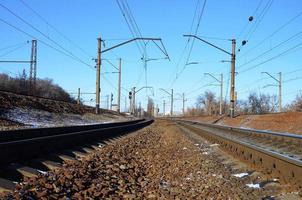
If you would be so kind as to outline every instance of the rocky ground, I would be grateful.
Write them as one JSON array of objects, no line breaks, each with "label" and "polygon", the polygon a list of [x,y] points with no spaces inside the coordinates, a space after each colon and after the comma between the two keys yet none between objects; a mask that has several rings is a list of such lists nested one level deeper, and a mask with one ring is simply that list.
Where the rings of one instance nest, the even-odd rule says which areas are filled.
[{"label": "rocky ground", "polygon": [[17,186],[16,191],[5,195],[5,199],[271,199],[284,193],[284,188],[280,186],[263,187],[254,183],[252,177],[245,175],[241,178],[235,176],[235,173],[239,173],[238,169],[234,169],[231,164],[223,164],[219,147],[215,144],[209,144],[194,134],[183,131],[169,122],[160,121],[147,128],[131,134],[102,147],[95,152],[77,161],[65,163],[63,168],[52,171],[37,178],[29,178]]}]

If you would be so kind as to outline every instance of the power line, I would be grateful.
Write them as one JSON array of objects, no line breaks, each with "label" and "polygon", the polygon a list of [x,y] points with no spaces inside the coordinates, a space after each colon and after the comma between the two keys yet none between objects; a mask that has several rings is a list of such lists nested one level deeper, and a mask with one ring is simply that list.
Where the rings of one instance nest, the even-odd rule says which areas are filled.
[{"label": "power line", "polygon": [[[185,63],[180,72],[179,74],[177,70],[177,73],[175,79],[173,79],[171,86],[172,87],[177,79],[181,76],[185,69],[190,59],[194,44],[195,38],[193,38],[190,46],[189,49],[188,55]],[[198,19],[195,31],[194,30],[194,34],[195,36],[198,32],[198,31],[204,12],[207,0],[204,0],[200,13],[198,17]],[[197,11],[198,6],[199,4],[199,0],[196,5],[196,7],[193,19],[191,26],[191,28],[190,33],[192,30],[192,26],[194,23]],[[185,49],[190,41],[188,38],[187,43]]]},{"label": "power line", "polygon": [[[88,64],[83,61],[72,56],[57,48],[47,43],[42,40],[38,39],[39,42],[50,48],[51,48],[56,51],[60,53],[66,55],[64,56],[70,57],[70,58],[79,62],[93,69],[94,69],[94,67]],[[6,21],[1,18],[0,17],[0,21],[5,24],[24,34],[31,38],[36,38],[36,37],[15,26]]]},{"label": "power line", "polygon": [[6,50],[11,48],[15,47],[28,43],[29,41],[25,42],[24,42],[12,45],[7,46],[0,49],[0,51]]},{"label": "power line", "polygon": [[[240,32],[240,33],[237,38],[239,39],[243,33],[244,33],[250,22],[251,21],[247,21],[244,27]],[[263,0],[260,0],[254,12],[253,13],[252,17],[254,17],[258,10],[262,4]]]},{"label": "power line", "polygon": [[253,50],[260,46],[260,45],[264,44],[264,42],[272,37],[286,27],[302,15],[302,11],[300,12],[289,20],[287,21],[279,27],[269,35],[262,40],[253,47],[251,48],[246,52],[239,57],[242,57],[249,53]]},{"label": "power line", "polygon": [[302,45],[302,42],[284,51],[279,54],[268,59],[259,63],[248,68],[244,70],[239,72],[241,74],[250,70],[264,64],[277,58],[288,54],[292,52],[291,51],[295,50],[296,49],[300,46]]},{"label": "power line", "polygon": [[[0,6],[16,17],[24,23],[39,33],[52,42],[62,49],[63,51],[67,52],[70,56],[75,58],[76,59],[80,61],[84,64],[91,67],[90,65],[83,61],[79,58],[73,54],[73,53],[66,49],[61,45],[51,38],[37,28],[35,27],[20,16],[15,13],[7,7],[0,3]],[[4,21],[3,19],[2,21]]]},{"label": "power line", "polygon": [[302,31],[299,32],[291,36],[287,39],[279,43],[273,47],[266,51],[261,53],[257,56],[250,60],[246,62],[245,63],[238,66],[237,69],[239,69],[248,64],[255,61],[256,60],[262,57],[273,50],[292,40],[302,34]]},{"label": "power line", "polygon": [[95,57],[93,56],[92,56],[86,51],[70,39],[64,34],[60,31],[54,26],[51,24],[35,10],[22,0],[19,0],[22,4],[30,10],[37,16],[45,23],[50,27],[62,37],[70,43],[74,45],[77,48],[89,57]]},{"label": "power line", "polygon": [[13,49],[11,49],[11,50],[4,53],[0,55],[0,57],[3,57],[12,53],[20,49],[21,48],[22,48],[28,43],[24,43],[18,46]]},{"label": "power line", "polygon": [[247,34],[246,36],[246,40],[248,40],[249,41],[254,32],[255,32],[262,21],[267,13],[271,7],[272,4],[274,0],[269,0],[263,9],[259,16],[259,17],[255,23],[253,25],[255,26],[252,26],[250,30]]},{"label": "power line", "polygon": [[[131,27],[131,23],[129,17],[122,6],[122,2],[119,1],[121,0],[116,0],[116,1],[121,12],[125,20],[129,30],[130,31],[133,38],[139,37],[133,27],[132,25]],[[140,45],[142,44],[137,42],[139,41],[135,41],[135,43],[139,50],[142,56],[144,55]]]}]

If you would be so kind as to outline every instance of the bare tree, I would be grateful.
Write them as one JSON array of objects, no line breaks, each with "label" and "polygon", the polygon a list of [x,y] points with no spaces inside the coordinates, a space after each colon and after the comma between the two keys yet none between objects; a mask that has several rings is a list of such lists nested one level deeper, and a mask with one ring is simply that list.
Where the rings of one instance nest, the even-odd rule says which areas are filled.
[{"label": "bare tree", "polygon": [[204,108],[206,112],[207,115],[213,115],[211,114],[215,113],[215,109],[217,112],[217,108],[220,106],[218,104],[214,93],[210,91],[205,91],[203,95],[202,93],[197,99],[197,100],[196,104],[197,108]]}]

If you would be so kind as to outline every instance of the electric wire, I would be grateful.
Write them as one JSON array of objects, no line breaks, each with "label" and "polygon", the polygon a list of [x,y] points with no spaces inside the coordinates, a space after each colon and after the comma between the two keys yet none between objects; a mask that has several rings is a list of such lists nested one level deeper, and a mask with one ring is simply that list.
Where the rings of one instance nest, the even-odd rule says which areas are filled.
[{"label": "electric wire", "polygon": [[[91,67],[91,66],[82,60],[78,57],[73,54],[73,53],[66,49],[61,45],[57,42],[51,38],[34,26],[20,16],[18,15],[7,7],[0,3],[0,6],[6,10],[17,18],[30,27],[39,33],[52,42],[59,47],[65,52],[67,53],[65,54],[69,54],[72,57],[78,60],[81,60],[81,63]],[[0,20],[3,21],[5,20]]]},{"label": "electric wire", "polygon": [[288,55],[290,53],[295,52],[292,50],[301,50],[297,48],[302,45],[302,42],[301,42],[296,45],[284,51],[279,54],[268,59],[259,63],[248,68],[239,72],[239,74],[246,73],[244,72],[250,71],[250,70],[260,66],[264,64],[282,56]]},{"label": "electric wire", "polygon": [[279,43],[273,47],[266,51],[261,53],[257,56],[250,60],[238,66],[237,69],[239,69],[250,63],[251,63],[264,56],[268,53],[275,49],[279,47],[296,38],[302,34],[302,31],[299,32],[291,36],[285,40]]},{"label": "electric wire", "polygon": [[11,50],[4,53],[0,55],[0,57],[3,57],[8,55],[24,47],[24,45],[25,47],[27,43],[24,43],[12,49]]},{"label": "electric wire", "polygon": [[[250,21],[247,21],[243,29],[242,29],[237,37],[238,39],[241,38],[242,33],[243,34],[250,23]],[[255,10],[252,15],[254,17],[257,12],[262,4],[263,2],[263,0],[260,0]]]},{"label": "electric wire", "polygon": [[[94,69],[94,67],[88,64],[81,60],[74,57],[69,54],[68,54],[65,52],[51,45],[40,39],[36,39],[42,44],[43,44],[48,47],[66,56],[71,58],[72,59],[89,67],[92,69]],[[5,20],[4,21],[1,17],[0,20],[0,21],[5,24],[24,34],[31,38],[36,38],[36,37],[15,26],[11,24]]]},{"label": "electric wire", "polygon": [[289,20],[285,22],[285,23],[280,26],[270,34],[267,36],[253,47],[249,49],[244,53],[240,55],[241,56],[237,58],[240,58],[246,55],[260,46],[266,42],[264,41],[266,41],[271,38],[282,30],[293,22],[302,15],[302,11],[300,12]]},{"label": "electric wire", "polygon": [[29,5],[28,3],[24,3],[26,2],[22,0],[19,0],[22,4],[30,10],[37,16],[45,23],[50,27],[62,37],[66,40],[85,54],[89,57],[94,58],[92,57],[95,57],[88,53],[88,52],[78,45],[64,34],[60,31],[54,26],[48,22],[45,18],[30,6]]},{"label": "electric wire", "polygon": [[1,48],[0,47],[0,51],[2,51],[16,47],[27,43],[30,41],[25,41],[27,42],[24,42],[16,44],[11,45]]}]

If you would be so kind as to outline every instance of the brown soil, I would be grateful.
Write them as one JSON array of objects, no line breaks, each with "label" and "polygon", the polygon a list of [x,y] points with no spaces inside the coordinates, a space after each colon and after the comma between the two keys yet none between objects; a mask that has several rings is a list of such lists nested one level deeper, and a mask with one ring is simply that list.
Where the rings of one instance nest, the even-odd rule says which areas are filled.
[{"label": "brown soil", "polygon": [[302,134],[302,112],[289,112],[287,113],[264,114],[262,115],[241,115],[236,117],[232,119],[228,117],[224,116],[218,121],[216,120],[220,118],[216,116],[211,116],[189,117],[185,119],[187,119],[204,122],[211,123],[215,123],[225,125],[241,127],[257,129],[264,130],[268,130],[280,132],[286,132]]},{"label": "brown soil", "polygon": [[0,128],[1,126],[0,130],[7,130],[20,128],[24,126],[24,124],[23,124],[9,120],[0,118]]},{"label": "brown soil", "polygon": [[100,115],[94,114],[95,108],[93,107],[60,101],[42,98],[16,94],[13,93],[0,91],[0,130],[17,129],[26,124],[27,127],[33,126],[38,127],[58,126],[67,125],[86,124],[93,123],[97,123],[107,121],[119,121],[128,120],[129,117],[125,116],[127,115],[116,113],[118,112],[102,109],[100,109]]},{"label": "brown soil", "polygon": [[[21,108],[27,108],[34,109],[51,112],[54,113],[70,113],[75,114],[94,113],[95,111],[93,107],[86,106],[62,101],[59,101],[36,97],[29,96],[16,94],[13,93],[0,91],[0,109],[4,110],[11,109],[16,107]],[[107,110],[101,109],[101,113],[106,113],[117,114],[116,112]]]},{"label": "brown soil", "polygon": [[104,147],[87,157],[77,161],[66,163],[63,168],[51,172],[37,178],[31,178],[18,185],[15,191],[5,198],[20,199],[138,199],[260,199],[277,193],[277,190],[265,189],[259,189],[249,188],[246,184],[249,179],[239,179],[233,176],[230,166],[223,165],[209,144],[201,142],[197,144],[193,143],[180,129],[168,122],[158,122],[150,127],[134,133]]}]

